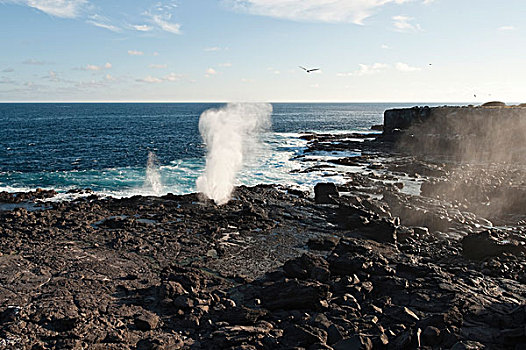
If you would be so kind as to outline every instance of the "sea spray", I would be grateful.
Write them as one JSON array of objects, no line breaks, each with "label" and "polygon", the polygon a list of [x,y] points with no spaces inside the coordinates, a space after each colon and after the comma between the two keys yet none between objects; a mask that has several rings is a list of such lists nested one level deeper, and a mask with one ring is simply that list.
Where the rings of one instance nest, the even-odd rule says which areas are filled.
[{"label": "sea spray", "polygon": [[197,190],[205,195],[219,205],[225,204],[229,200],[234,187],[237,173],[241,170],[244,161],[257,143],[259,133],[271,125],[270,117],[273,107],[269,104],[231,103],[222,108],[206,110],[200,117],[199,124],[199,130],[207,149],[206,165],[204,172],[196,181]]},{"label": "sea spray", "polygon": [[145,190],[150,191],[157,195],[161,193],[163,188],[161,177],[159,169],[159,162],[157,156],[151,150],[148,154],[147,166],[146,171],[146,178],[143,187]]}]

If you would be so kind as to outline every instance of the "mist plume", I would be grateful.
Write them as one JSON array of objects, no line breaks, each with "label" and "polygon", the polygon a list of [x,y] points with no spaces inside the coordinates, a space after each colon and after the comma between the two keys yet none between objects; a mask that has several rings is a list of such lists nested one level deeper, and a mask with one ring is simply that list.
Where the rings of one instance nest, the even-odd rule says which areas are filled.
[{"label": "mist plume", "polygon": [[199,130],[207,149],[206,165],[203,175],[198,178],[196,182],[197,190],[205,195],[219,205],[227,203],[230,199],[235,183],[237,173],[241,170],[244,161],[248,155],[254,144],[258,142],[258,136],[262,130],[270,127],[270,118],[272,111],[272,105],[266,104],[231,103],[222,108],[206,110],[200,117],[199,124]]},{"label": "mist plume", "polygon": [[147,166],[146,171],[146,178],[143,187],[147,190],[151,191],[155,194],[161,194],[163,187],[159,170],[159,162],[155,153],[150,151],[148,154]]},{"label": "mist plume", "polygon": [[398,142],[399,150],[422,156],[427,160],[439,164],[444,161],[449,165],[445,168],[448,176],[426,181],[422,186],[422,195],[430,197],[434,197],[463,204],[465,209],[491,220],[506,214],[526,214],[526,159],[524,155],[526,151],[526,107],[521,106],[483,107],[447,107],[412,109],[417,116],[415,123],[408,128]]}]

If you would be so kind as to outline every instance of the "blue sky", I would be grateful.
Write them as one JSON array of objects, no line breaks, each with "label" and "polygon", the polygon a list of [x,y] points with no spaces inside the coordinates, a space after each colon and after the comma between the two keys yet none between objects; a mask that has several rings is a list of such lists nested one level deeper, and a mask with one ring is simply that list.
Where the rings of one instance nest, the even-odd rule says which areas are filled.
[{"label": "blue sky", "polygon": [[[492,100],[520,102],[526,100],[526,40],[524,18],[526,7],[524,0],[489,1],[418,0],[214,0],[141,1],[55,0],[0,0],[0,101],[328,101],[352,102],[369,101],[400,101],[481,102]],[[308,75],[297,66],[321,69]]]}]

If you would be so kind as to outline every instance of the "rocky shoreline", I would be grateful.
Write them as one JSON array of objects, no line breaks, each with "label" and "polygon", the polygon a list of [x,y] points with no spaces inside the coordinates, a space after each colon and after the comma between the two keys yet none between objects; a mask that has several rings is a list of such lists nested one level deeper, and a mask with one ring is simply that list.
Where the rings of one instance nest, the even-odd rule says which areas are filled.
[{"label": "rocky shoreline", "polygon": [[[85,197],[69,202],[44,201],[55,194],[51,190],[20,194],[0,193],[0,201],[5,207],[0,212],[0,349],[382,349],[526,349],[526,188],[523,163],[471,162],[425,156],[396,147],[397,141],[407,142],[408,131],[395,135],[335,135],[308,134],[303,137],[309,142],[301,161],[310,164],[304,171],[344,174],[344,184],[320,183],[309,193],[274,185],[237,188],[231,201],[221,207],[194,194],[181,196],[114,198]],[[336,154],[325,162],[314,162],[310,156],[320,151]],[[338,151],[358,150],[360,156],[340,157]]]}]

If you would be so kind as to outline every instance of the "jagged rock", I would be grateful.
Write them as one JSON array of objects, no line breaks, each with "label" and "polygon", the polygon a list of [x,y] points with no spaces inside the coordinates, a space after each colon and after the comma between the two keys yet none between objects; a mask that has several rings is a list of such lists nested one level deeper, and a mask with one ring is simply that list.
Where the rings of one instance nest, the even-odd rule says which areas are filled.
[{"label": "jagged rock", "polygon": [[293,278],[306,279],[311,279],[323,282],[327,282],[330,276],[329,265],[323,258],[310,254],[303,254],[301,257],[288,261],[284,264],[283,268],[287,277]]},{"label": "jagged rock", "polygon": [[333,324],[331,324],[327,330],[327,336],[328,334],[327,341],[328,345],[332,345],[337,343],[343,339],[343,335],[339,329],[338,327]]},{"label": "jagged rock", "polygon": [[499,235],[496,231],[488,230],[480,233],[472,234],[465,236],[462,241],[463,254],[470,259],[482,259],[488,257],[496,256],[505,253],[517,255],[522,252],[526,252],[526,245],[521,244],[517,241],[504,236],[499,237]]},{"label": "jagged rock", "polygon": [[323,236],[325,237],[311,238],[307,243],[308,247],[313,250],[315,250],[326,251],[334,249],[338,243],[339,239],[337,237]]},{"label": "jagged rock", "polygon": [[61,318],[57,318],[53,320],[49,323],[51,328],[56,331],[59,332],[67,332],[73,330],[77,325],[79,321],[80,320],[76,317],[65,317]]},{"label": "jagged rock", "polygon": [[451,347],[451,350],[479,350],[487,348],[482,344],[478,342],[474,341],[465,340],[458,342]]},{"label": "jagged rock", "polygon": [[248,325],[256,323],[258,319],[267,314],[266,310],[258,309],[253,309],[243,306],[237,307],[230,307],[225,310],[221,312],[219,316],[221,320],[225,321],[233,325]]},{"label": "jagged rock", "polygon": [[[219,207],[194,195],[178,196],[90,199],[49,204],[50,209],[0,211],[0,267],[0,347],[44,349],[72,348],[109,349],[170,349],[179,347],[200,349],[282,349],[303,344],[306,349],[357,348],[418,348],[450,348],[459,342],[475,341],[490,348],[520,350],[515,346],[525,342],[524,284],[526,280],[524,254],[504,251],[476,262],[462,256],[461,239],[492,223],[470,212],[477,190],[486,195],[509,182],[520,184],[521,173],[506,172],[502,177],[466,176],[464,190],[474,181],[481,182],[466,199],[451,201],[436,190],[438,197],[428,198],[388,190],[391,184],[423,172],[449,183],[450,167],[412,158],[396,155],[381,164],[396,163],[405,175],[392,174],[391,166],[386,166],[385,173],[345,174],[349,182],[336,189],[344,193],[334,205],[318,205],[301,195],[290,195],[285,187],[262,186],[237,188],[232,201]],[[506,215],[493,220],[497,226],[508,226],[511,230],[491,232],[497,243],[523,242],[525,218],[522,199],[502,207]],[[318,135],[321,147],[328,151],[335,137]],[[519,184],[499,193],[523,198]],[[94,224],[116,216],[115,229]],[[370,152],[358,161],[376,163],[379,157]],[[345,151],[356,145],[345,141],[335,147]],[[159,319],[156,326],[143,319],[150,313]],[[403,222],[423,227],[401,227],[395,216]],[[374,144],[367,141],[362,146],[374,151]],[[305,253],[306,247],[325,251]],[[483,205],[494,199],[479,198]]]},{"label": "jagged rock", "polygon": [[440,329],[437,328],[432,326],[427,326],[422,333],[422,344],[425,345],[430,346],[434,346],[439,344],[441,340],[440,333]]},{"label": "jagged rock", "polygon": [[333,350],[373,350],[373,345],[371,340],[369,337],[356,335],[342,340],[333,345]]},{"label": "jagged rock", "polygon": [[381,243],[396,243],[397,239],[396,227],[394,223],[390,220],[383,218],[384,219],[376,220],[372,221],[359,230],[362,235],[366,237],[374,240]]},{"label": "jagged rock", "polygon": [[339,193],[335,184],[333,183],[319,183],[314,186],[315,198],[315,202],[318,204],[336,204],[337,202],[335,199],[339,197]]},{"label": "jagged rock", "polygon": [[134,323],[138,330],[146,331],[151,330],[157,328],[158,324],[159,324],[160,320],[158,316],[150,312],[146,311],[144,311],[144,312],[138,315],[134,318]]},{"label": "jagged rock", "polygon": [[316,343],[326,343],[327,339],[327,332],[321,329],[307,325],[292,325],[284,330],[283,337],[282,339],[284,344],[291,346],[306,347]]},{"label": "jagged rock", "polygon": [[296,280],[285,280],[263,288],[260,296],[264,307],[271,310],[280,309],[319,309],[322,301],[326,300],[329,294],[329,288],[327,285],[316,282],[311,282]]}]

